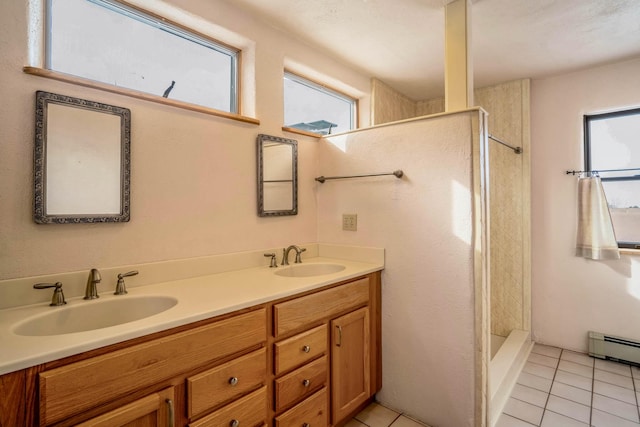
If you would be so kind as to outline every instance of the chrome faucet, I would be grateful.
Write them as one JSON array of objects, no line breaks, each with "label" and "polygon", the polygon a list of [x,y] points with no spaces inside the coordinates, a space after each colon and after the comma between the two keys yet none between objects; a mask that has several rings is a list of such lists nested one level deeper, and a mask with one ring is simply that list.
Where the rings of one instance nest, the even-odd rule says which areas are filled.
[{"label": "chrome faucet", "polygon": [[94,268],[90,273],[87,282],[84,299],[87,300],[99,298],[96,285],[101,282],[101,276],[98,270]]},{"label": "chrome faucet", "polygon": [[296,245],[292,245],[283,250],[283,256],[282,260],[281,265],[289,265],[288,259],[290,251],[293,249],[296,252],[295,263],[301,263],[301,253],[307,250],[305,249],[307,248],[300,248]]}]

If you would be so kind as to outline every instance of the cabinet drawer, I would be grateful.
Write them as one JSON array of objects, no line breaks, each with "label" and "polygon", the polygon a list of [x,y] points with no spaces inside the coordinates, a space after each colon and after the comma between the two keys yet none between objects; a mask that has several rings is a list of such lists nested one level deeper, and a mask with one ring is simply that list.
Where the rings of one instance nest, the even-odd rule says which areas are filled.
[{"label": "cabinet drawer", "polygon": [[275,375],[278,375],[291,369],[301,365],[325,353],[327,349],[327,325],[325,324],[287,339],[274,344],[275,352],[274,358],[275,364]]},{"label": "cabinet drawer", "polygon": [[43,372],[39,374],[39,404],[41,424],[50,424],[75,414],[126,395],[131,392],[152,385],[209,362],[266,341],[266,312],[264,308],[213,323],[140,344]]},{"label": "cabinet drawer", "polygon": [[253,427],[266,422],[267,404],[267,394],[266,387],[263,387],[258,390],[244,397],[229,404],[207,416],[195,422],[189,424],[190,427],[227,427],[235,425],[242,427]]},{"label": "cabinet drawer", "polygon": [[275,408],[276,412],[305,397],[325,384],[327,379],[327,356],[322,357],[280,378],[275,380]]},{"label": "cabinet drawer", "polygon": [[307,325],[317,321],[337,314],[366,303],[369,299],[369,278],[366,277],[340,286],[274,305],[274,319],[275,323],[274,336],[278,336],[298,329],[302,329]]},{"label": "cabinet drawer", "polygon": [[305,424],[311,427],[325,427],[329,425],[328,422],[327,393],[325,387],[318,392],[286,412],[275,418],[275,427],[280,427],[301,426]]},{"label": "cabinet drawer", "polygon": [[264,348],[194,376],[187,378],[188,404],[188,416],[191,418],[228,400],[245,393],[265,383],[266,371],[266,351]]}]

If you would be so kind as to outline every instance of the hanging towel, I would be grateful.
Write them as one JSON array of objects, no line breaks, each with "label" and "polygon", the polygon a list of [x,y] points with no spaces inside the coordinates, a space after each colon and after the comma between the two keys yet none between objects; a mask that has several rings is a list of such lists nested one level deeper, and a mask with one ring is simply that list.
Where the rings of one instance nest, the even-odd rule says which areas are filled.
[{"label": "hanging towel", "polygon": [[605,194],[602,185],[600,177],[596,173],[580,177],[578,181],[578,225],[576,249],[576,256],[597,260],[619,259],[620,255]]}]

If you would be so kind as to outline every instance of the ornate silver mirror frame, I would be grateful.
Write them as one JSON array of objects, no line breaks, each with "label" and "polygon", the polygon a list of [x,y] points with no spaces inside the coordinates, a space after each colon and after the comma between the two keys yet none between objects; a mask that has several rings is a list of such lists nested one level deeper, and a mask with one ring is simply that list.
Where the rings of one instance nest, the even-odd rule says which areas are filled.
[{"label": "ornate silver mirror frame", "polygon": [[127,222],[130,218],[130,109],[42,91],[37,91],[36,96],[36,113],[34,159],[34,222],[41,224]]},{"label": "ornate silver mirror frame", "polygon": [[262,217],[274,216],[297,215],[298,211],[297,182],[297,163],[298,153],[297,141],[295,140],[260,134],[257,138],[257,165],[258,215]]}]

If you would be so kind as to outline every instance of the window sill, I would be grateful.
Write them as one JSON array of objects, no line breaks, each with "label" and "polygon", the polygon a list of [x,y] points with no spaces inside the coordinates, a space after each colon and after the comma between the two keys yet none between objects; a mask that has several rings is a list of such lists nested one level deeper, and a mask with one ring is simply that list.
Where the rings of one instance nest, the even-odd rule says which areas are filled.
[{"label": "window sill", "polygon": [[625,255],[640,256],[640,249],[622,248],[619,249],[620,254]]},{"label": "window sill", "polygon": [[22,68],[25,73],[61,81],[77,85],[105,91],[166,105],[229,119],[252,124],[259,125],[260,121],[254,118],[243,116],[238,114],[230,113],[185,102],[174,100],[129,89],[122,88],[115,86],[71,75],[37,67],[26,66]]},{"label": "window sill", "polygon": [[313,137],[318,139],[324,136],[322,134],[310,132],[295,128],[283,126],[282,129],[284,131],[301,135]]}]

